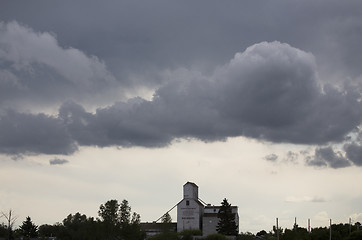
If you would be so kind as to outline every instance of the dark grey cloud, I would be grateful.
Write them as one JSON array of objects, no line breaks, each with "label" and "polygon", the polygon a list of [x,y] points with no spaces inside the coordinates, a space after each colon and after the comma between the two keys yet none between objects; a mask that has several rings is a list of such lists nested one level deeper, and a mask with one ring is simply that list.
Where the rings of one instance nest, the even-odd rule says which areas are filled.
[{"label": "dark grey cloud", "polygon": [[[290,163],[297,164],[299,155],[297,155],[299,154],[291,151],[288,151],[285,156],[279,163],[281,162],[286,163]],[[278,162],[279,156],[273,153],[266,156],[265,157],[265,158],[267,161],[276,162],[274,163]]]},{"label": "dark grey cloud", "polygon": [[[129,100],[127,103],[117,103],[110,107],[97,110],[94,114],[88,112],[81,106],[75,103],[71,102],[63,104],[59,111],[59,117],[66,124],[68,129],[72,134],[73,138],[81,145],[89,146],[94,145],[103,147],[108,146],[118,146],[129,147],[133,146],[156,147],[163,147],[169,144],[173,138],[167,130],[163,130],[160,124],[161,119],[158,119],[157,113],[153,112],[148,107],[149,102],[139,98]],[[154,117],[156,122],[152,122]]]},{"label": "dark grey cloud", "polygon": [[24,159],[24,156],[20,154],[16,154],[18,155],[13,155],[12,154],[11,159],[15,161],[22,160]]},{"label": "dark grey cloud", "polygon": [[[211,75],[206,76],[198,72],[182,69],[169,73],[170,80],[156,91],[152,100],[134,98],[124,102],[119,102],[105,108],[99,108],[94,112],[89,112],[79,104],[70,101],[63,104],[56,118],[42,114],[35,115],[19,113],[14,111],[4,112],[0,125],[3,135],[2,153],[22,153],[22,152],[69,154],[76,150],[75,144],[82,146],[164,147],[172,143],[173,139],[184,138],[198,139],[206,142],[213,141],[223,141],[230,137],[244,136],[266,141],[311,144],[321,144],[344,141],[345,137],[361,123],[362,111],[358,95],[349,92],[349,89],[338,90],[333,87],[319,84],[315,62],[312,54],[304,52],[289,45],[276,42],[264,42],[254,45],[239,53],[228,63],[218,68]],[[343,158],[328,148],[322,148],[316,151],[316,158],[311,164],[326,164],[334,168],[348,166]],[[34,138],[40,143],[34,145]],[[48,133],[44,126],[50,128]]]},{"label": "dark grey cloud", "polygon": [[311,156],[307,156],[309,157],[306,157],[306,165],[310,166],[317,167],[321,168],[328,167],[328,166],[327,162],[323,159],[317,158]]},{"label": "dark grey cloud", "polygon": [[54,159],[49,160],[49,164],[52,165],[60,165],[67,164],[69,161],[65,159],[54,158]]},{"label": "dark grey cloud", "polygon": [[287,0],[265,1],[231,1],[227,3],[212,0],[192,1],[175,1],[157,0],[148,2],[128,0],[117,1],[109,0],[102,1],[88,0],[50,2],[43,0],[34,0],[30,2],[24,2],[1,0],[0,15],[3,21],[17,21],[28,25],[37,31],[55,33],[61,46],[77,48],[88,54],[97,56],[104,60],[119,81],[129,85],[146,84],[153,85],[162,82],[160,78],[141,78],[137,83],[127,77],[132,73],[145,74],[162,69],[172,69],[182,66],[189,68],[196,65],[201,69],[207,71],[226,61],[236,52],[258,42],[275,40],[288,43],[300,49],[313,52],[319,62],[323,67],[323,72],[338,72],[353,78],[362,74],[358,63],[362,61],[362,51],[360,45],[362,38],[362,3],[357,0],[350,1],[346,4],[338,0],[326,0],[318,1],[308,0],[300,2]]},{"label": "dark grey cloud", "polygon": [[[361,105],[356,94],[347,91],[342,92],[329,85],[319,85],[316,69],[312,55],[278,42],[256,44],[249,48],[245,52],[237,54],[231,62],[215,74],[216,80],[219,84],[218,89],[219,108],[224,118],[240,123],[233,126],[242,128],[242,135],[276,142],[284,142],[318,144],[333,141],[340,141],[361,122]],[[241,132],[241,129],[234,128],[234,132]]]},{"label": "dark grey cloud", "polygon": [[286,157],[286,161],[292,163],[296,164],[298,162],[299,154],[291,151],[288,151]]},{"label": "dark grey cloud", "polygon": [[348,158],[345,157],[342,152],[333,150],[334,149],[331,146],[320,148],[315,149],[315,154],[313,159],[307,161],[307,164],[311,166],[324,167],[329,167],[337,169],[338,168],[342,168],[351,166],[351,163]]},{"label": "dark grey cloud", "polygon": [[278,155],[274,154],[270,154],[266,156],[265,157],[265,158],[267,161],[276,162],[278,158]]},{"label": "dark grey cloud", "polygon": [[[339,144],[335,145],[329,145],[321,147],[316,147],[313,153],[307,150],[300,151],[300,154],[289,151],[285,156],[286,162],[298,163],[299,157],[300,155],[307,166],[321,168],[325,168],[327,167],[336,169],[343,168],[351,166],[355,166],[359,167],[362,166],[362,148],[358,141],[352,141],[344,145],[341,150]],[[266,160],[272,161],[276,161],[278,157],[276,154],[270,154],[265,157]],[[359,139],[359,137],[356,138]]]},{"label": "dark grey cloud", "polygon": [[362,146],[356,143],[352,143],[350,144],[346,144],[344,147],[345,152],[346,150],[346,154],[347,158],[357,166],[362,166]]},{"label": "dark grey cloud", "polygon": [[30,28],[15,22],[4,23],[0,22],[0,100],[0,107],[18,106],[33,104],[48,106],[70,99],[78,101],[86,100],[88,102],[97,101],[98,105],[104,99],[108,99],[107,95],[118,88],[115,78],[107,69],[106,65],[101,60],[94,56],[88,56],[80,50],[72,48],[64,48],[59,45],[55,36],[46,32],[36,32]]},{"label": "dark grey cloud", "polygon": [[77,150],[77,146],[68,131],[67,128],[60,119],[42,114],[29,114],[16,112],[12,110],[7,110],[0,113],[0,152],[7,154],[63,154],[65,155],[73,153]]},{"label": "dark grey cloud", "polygon": [[[217,1],[174,1],[158,0],[149,2],[128,0],[117,1],[109,0],[104,1],[88,0],[52,2],[41,0],[23,2],[0,0],[0,129],[10,138],[0,137],[4,143],[0,148],[1,152],[11,154],[35,153],[70,154],[80,146],[124,146],[165,147],[177,138],[196,139],[204,141],[225,141],[228,137],[243,136],[277,143],[316,144],[342,143],[361,123],[362,71],[359,64],[362,60],[362,2],[353,0],[346,4],[339,1],[294,1],[278,0],[270,2],[246,1],[223,2]],[[309,160],[318,165],[344,166],[337,153],[328,153],[333,160],[326,161],[327,153],[321,150]],[[155,89],[153,100],[135,98],[124,102],[125,95],[139,89]],[[346,158],[358,165],[359,145],[345,146]],[[54,113],[60,106],[59,115],[33,114],[46,109]],[[40,122],[49,128],[49,134],[40,135]],[[53,137],[61,142],[57,147],[45,140]],[[40,144],[29,144],[30,139],[36,139]],[[24,132],[16,132],[20,125]]]},{"label": "dark grey cloud", "polygon": [[[217,66],[229,60],[232,55],[258,42],[276,40],[313,53],[317,60],[321,76],[325,82],[347,81],[361,89],[361,81],[357,79],[362,73],[359,64],[362,60],[362,51],[360,45],[362,38],[362,2],[350,0],[348,5],[336,0],[326,2],[309,0],[300,2],[281,0],[270,2],[249,1],[222,3],[218,1],[172,1],[158,0],[150,2],[127,0],[118,1],[108,0],[100,2],[95,0],[63,1],[50,3],[43,0],[24,2],[1,0],[0,19],[3,23],[1,29],[3,52],[6,62],[0,61],[0,76],[6,84],[1,86],[3,104],[14,104],[13,101],[27,101],[31,99],[39,105],[52,99],[62,102],[65,98],[77,101],[86,98],[83,103],[91,101],[98,102],[116,94],[102,94],[101,89],[113,89],[118,85],[125,90],[139,87],[158,87],[166,80],[158,76],[162,71],[181,67],[196,68],[204,73],[209,73]],[[27,68],[14,69],[8,65],[19,66],[25,61]],[[15,52],[11,49],[19,49],[19,56],[14,58]],[[112,78],[116,83],[104,83]],[[77,78],[86,79],[87,85]],[[30,68],[34,75],[28,74]],[[23,27],[17,27],[15,21]]]}]

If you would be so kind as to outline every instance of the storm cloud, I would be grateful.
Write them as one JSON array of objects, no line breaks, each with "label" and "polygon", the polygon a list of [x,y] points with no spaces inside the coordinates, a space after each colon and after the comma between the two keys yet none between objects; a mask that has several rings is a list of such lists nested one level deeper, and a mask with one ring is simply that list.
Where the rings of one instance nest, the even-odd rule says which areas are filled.
[{"label": "storm cloud", "polygon": [[62,154],[66,155],[72,153],[77,150],[77,146],[67,128],[59,118],[57,118],[43,114],[29,114],[16,112],[11,110],[1,112],[0,117],[0,149],[1,153],[10,154]]},{"label": "storm cloud", "polygon": [[[77,150],[77,146],[163,147],[171,144],[174,139],[195,139],[207,142],[216,141],[225,141],[228,137],[243,136],[277,143],[284,142],[302,144],[322,144],[344,141],[347,135],[361,123],[362,112],[359,95],[348,89],[338,89],[328,85],[323,85],[319,80],[314,56],[284,43],[276,42],[263,42],[249,47],[243,52],[238,53],[227,63],[216,68],[211,75],[207,76],[195,71],[180,69],[164,73],[171,79],[156,90],[152,99],[133,98],[125,102],[118,102],[108,107],[99,108],[94,112],[87,111],[83,106],[73,101],[68,101],[62,104],[56,117],[39,114],[25,114],[14,111],[3,111],[0,123],[3,146],[0,151],[9,154],[29,153],[62,154],[70,154]],[[327,161],[331,167],[347,166],[343,160],[328,149],[320,149],[316,152],[318,161]]]},{"label": "storm cloud", "polygon": [[[360,47],[362,40],[361,30],[362,14],[361,2],[353,0],[346,4],[338,0],[321,1],[307,0],[300,2],[286,0],[264,1],[233,1],[227,3],[213,0],[189,1],[177,1],[155,0],[151,2],[127,0],[117,1],[78,0],[77,2],[66,0],[51,3],[41,0],[22,2],[1,0],[0,16],[2,21],[26,23],[37,32],[55,33],[60,46],[64,48],[72,47],[90,55],[96,56],[104,61],[116,79],[126,85],[136,86],[140,85],[154,86],[162,83],[161,79],[150,75],[164,69],[174,69],[181,66],[188,68],[195,67],[205,72],[229,60],[233,54],[259,42],[276,40],[313,53],[317,58],[327,82],[345,80],[350,78],[353,82],[361,74],[360,65],[362,58],[362,51]],[[136,79],[128,77],[133,74],[142,75]]]},{"label": "storm cloud", "polygon": [[345,152],[346,150],[346,155],[350,161],[354,163],[354,164],[358,166],[362,166],[362,146],[356,143],[350,143],[352,144],[347,144],[344,146]]},{"label": "storm cloud", "polygon": [[66,99],[73,99],[76,101],[86,101],[91,102],[95,100],[100,101],[100,96],[106,99],[107,93],[112,89],[118,88],[115,78],[107,69],[104,63],[95,56],[88,56],[80,50],[72,48],[64,48],[59,45],[55,36],[47,32],[39,33],[14,21],[7,23],[0,22],[0,107],[5,106],[19,107],[31,103],[45,106],[46,107],[63,101]]},{"label": "storm cloud", "polygon": [[[24,154],[73,154],[82,146],[100,146],[161,148],[168,146],[178,139],[194,139],[206,142],[222,141],[239,136],[275,143],[305,144],[316,147],[315,155],[309,156],[308,165],[338,168],[361,164],[361,141],[350,142],[351,135],[359,135],[362,116],[361,97],[362,90],[361,71],[362,51],[360,47],[362,23],[361,1],[351,1],[347,4],[336,1],[308,1],[299,2],[280,0],[269,2],[248,1],[224,3],[217,1],[178,2],[159,0],[150,2],[128,1],[65,1],[50,4],[41,0],[20,3],[0,0],[0,134],[0,152],[17,156]],[[333,149],[334,144],[339,144],[343,149]]]},{"label": "storm cloud", "polygon": [[49,160],[49,164],[52,165],[62,165],[68,163],[69,161],[65,159],[54,158],[54,159]]},{"label": "storm cloud", "polygon": [[319,167],[329,167],[337,169],[338,168],[342,168],[346,167],[351,166],[351,162],[345,157],[341,151],[335,151],[332,147],[328,146],[328,147],[317,148],[315,151],[315,155],[314,158],[307,161],[307,165]]}]

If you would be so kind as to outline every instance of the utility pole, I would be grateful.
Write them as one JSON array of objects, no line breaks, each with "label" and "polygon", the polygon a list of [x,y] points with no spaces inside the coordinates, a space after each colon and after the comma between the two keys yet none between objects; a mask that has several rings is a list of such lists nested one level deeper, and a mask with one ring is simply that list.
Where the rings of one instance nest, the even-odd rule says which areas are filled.
[{"label": "utility pole", "polygon": [[351,234],[351,218],[349,218],[349,234]]},{"label": "utility pole", "polygon": [[276,218],[276,228],[277,240],[279,240],[279,229],[278,222],[278,218]]},{"label": "utility pole", "polygon": [[332,231],[331,224],[332,226],[332,221],[330,218],[330,235],[329,240],[332,240]]},{"label": "utility pole", "polygon": [[308,219],[308,233],[310,233],[310,219]]}]

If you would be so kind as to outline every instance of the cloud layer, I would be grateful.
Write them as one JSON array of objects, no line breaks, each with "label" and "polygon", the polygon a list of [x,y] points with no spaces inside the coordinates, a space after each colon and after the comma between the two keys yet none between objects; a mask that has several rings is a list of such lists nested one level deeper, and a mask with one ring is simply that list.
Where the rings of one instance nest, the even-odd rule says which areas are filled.
[{"label": "cloud layer", "polygon": [[19,106],[28,103],[38,104],[48,106],[52,103],[58,103],[68,99],[73,99],[77,101],[97,99],[99,102],[99,96],[105,95],[110,89],[118,87],[114,77],[107,69],[104,63],[95,56],[89,56],[77,49],[60,47],[55,37],[49,33],[38,33],[27,27],[21,25],[16,22],[12,22],[6,23],[0,22],[0,107]]},{"label": "cloud layer", "polygon": [[[278,143],[283,142],[301,144],[321,144],[341,142],[361,123],[362,111],[359,95],[350,89],[337,89],[330,85],[322,85],[318,78],[317,68],[313,55],[284,43],[276,42],[263,42],[249,47],[243,52],[236,53],[233,59],[224,65],[216,68],[208,77],[199,72],[182,69],[165,72],[164,77],[170,79],[156,90],[152,100],[147,100],[137,97],[124,102],[118,102],[106,108],[99,108],[94,112],[89,112],[81,105],[73,101],[64,101],[56,117],[43,114],[27,114],[11,110],[2,110],[0,120],[0,140],[3,144],[0,151],[7,154],[72,154],[80,146],[164,147],[176,139],[196,139],[207,142],[212,141],[223,141],[230,137],[243,136]],[[74,82],[75,90],[86,82],[93,90],[97,88],[97,81],[108,75],[103,64],[94,58],[88,58],[77,50],[65,50],[56,46],[51,35],[41,36],[34,34],[33,38],[49,40],[49,45],[56,49],[61,56],[58,62],[46,61],[47,57],[39,53],[29,55],[37,57],[30,57],[25,54],[16,55],[11,45],[1,56],[15,69],[21,69],[33,62],[44,65],[61,74],[69,64],[61,65],[70,57],[87,64],[81,64],[83,72],[76,70],[61,77],[71,80],[80,78],[80,82]],[[342,164],[340,157],[325,149],[320,149],[317,153],[318,159],[331,159],[332,167]],[[361,153],[358,146],[350,145],[346,147],[352,160]],[[29,91],[36,94],[35,86]],[[70,62],[77,67],[79,62]],[[15,28],[20,28],[15,22]]]}]

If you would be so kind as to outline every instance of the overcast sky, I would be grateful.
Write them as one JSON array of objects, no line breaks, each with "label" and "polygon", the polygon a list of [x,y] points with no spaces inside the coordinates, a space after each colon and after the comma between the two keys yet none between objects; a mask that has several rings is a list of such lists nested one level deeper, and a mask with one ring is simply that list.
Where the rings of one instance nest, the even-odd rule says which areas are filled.
[{"label": "overcast sky", "polygon": [[[216,205],[226,198],[239,209],[241,231],[271,230],[277,216],[282,228],[292,228],[296,216],[299,225],[305,228],[309,217],[313,227],[328,225],[330,217],[335,222],[362,221],[362,190],[359,185],[362,179],[362,47],[362,2],[331,0],[255,0],[231,1],[115,0],[97,1],[93,0],[61,1],[36,0],[28,1],[0,0],[0,211],[13,210],[19,218],[18,225],[29,215],[38,224],[61,222],[67,215],[78,211],[96,218],[99,205],[110,199],[127,199],[143,221],[155,221],[182,198],[182,185],[190,180],[199,186],[199,196],[203,201]],[[176,212],[170,214],[176,222]]]}]

